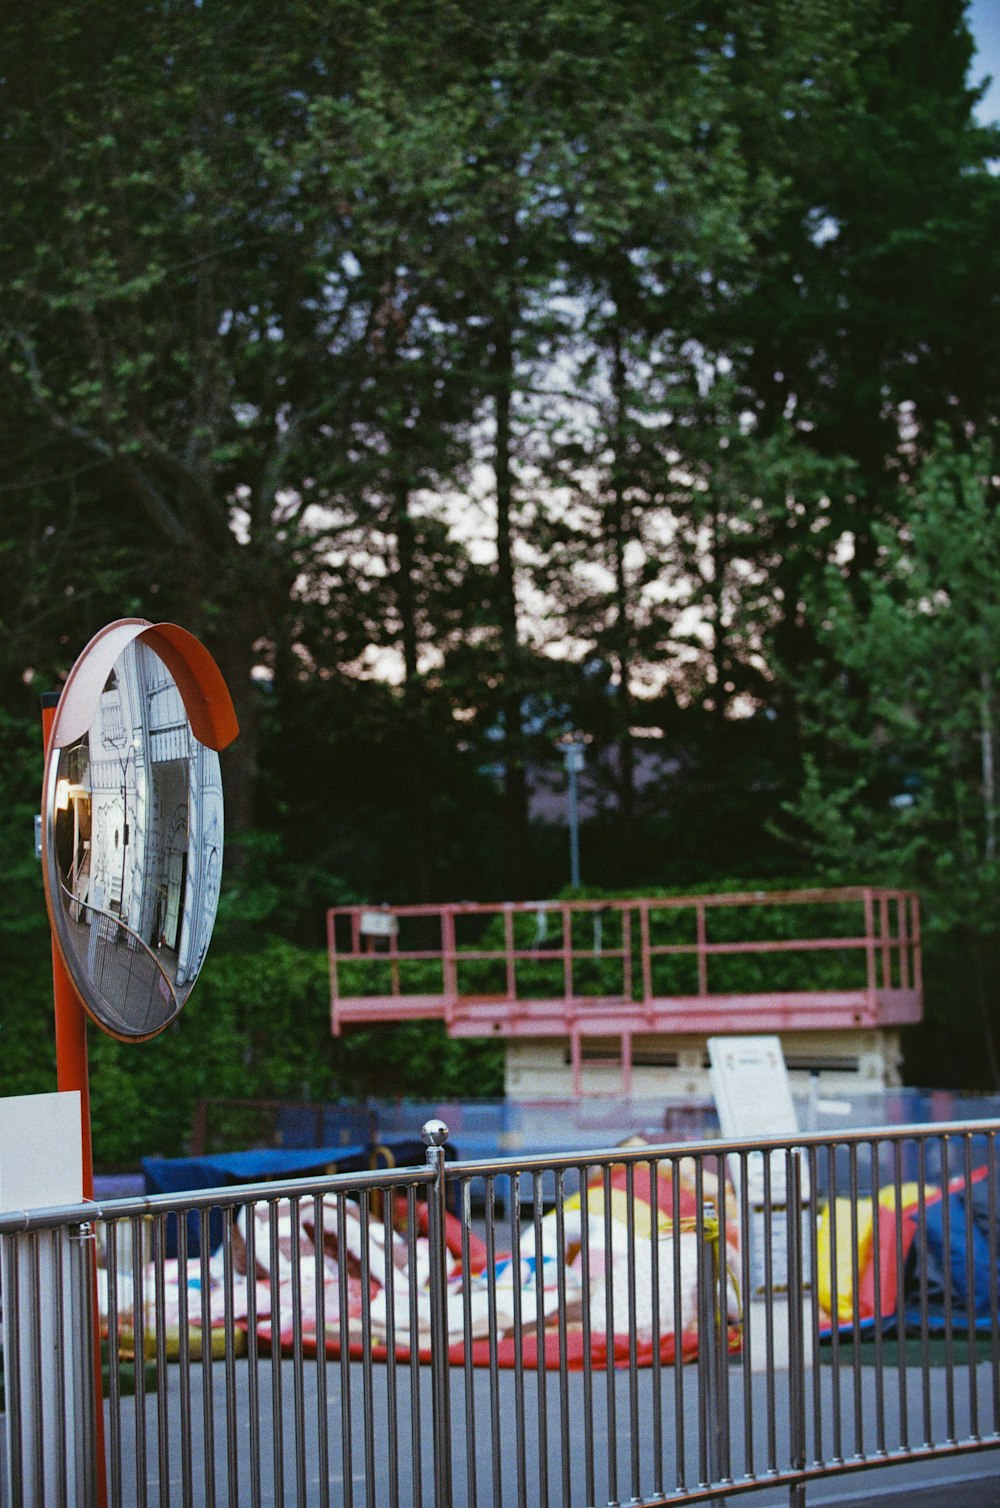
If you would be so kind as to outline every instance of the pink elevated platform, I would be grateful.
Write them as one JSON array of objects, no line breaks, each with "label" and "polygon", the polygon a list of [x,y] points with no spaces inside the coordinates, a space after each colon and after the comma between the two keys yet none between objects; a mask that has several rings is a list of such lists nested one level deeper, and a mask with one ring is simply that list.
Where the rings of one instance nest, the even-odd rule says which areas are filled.
[{"label": "pink elevated platform", "polygon": [[583,1037],[620,1038],[623,1064],[630,1064],[632,1038],[655,1034],[890,1028],[920,1020],[923,1008],[917,896],[905,891],[857,887],[849,888],[615,900],[333,908],[328,912],[332,1029],[412,1019],[441,1019],[453,1037],[569,1037],[577,1079]]}]

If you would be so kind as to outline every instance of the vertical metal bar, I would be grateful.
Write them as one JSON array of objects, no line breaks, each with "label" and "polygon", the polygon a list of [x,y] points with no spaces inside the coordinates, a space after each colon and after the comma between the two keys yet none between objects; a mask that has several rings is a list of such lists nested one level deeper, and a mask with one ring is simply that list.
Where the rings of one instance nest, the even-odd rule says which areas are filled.
[{"label": "vertical metal bar", "polygon": [[513,1004],[517,998],[515,947],[514,922],[514,914],[509,904],[503,909],[503,921],[505,956],[506,987],[508,1000]]},{"label": "vertical metal bar", "polygon": [[[448,1341],[448,1287],[447,1283],[445,1143],[449,1132],[443,1123],[431,1121],[424,1126],[422,1133],[427,1149],[427,1163],[435,1175],[428,1189],[428,1225],[430,1256],[430,1281],[432,1402],[434,1457],[435,1508],[450,1508],[452,1497],[451,1461],[450,1379]],[[523,1415],[519,1421],[523,1429]]]},{"label": "vertical metal bar", "polygon": [[660,1228],[658,1163],[652,1161],[648,1164],[650,1195],[651,1255],[651,1314],[653,1347],[651,1392],[652,1402],[653,1496],[664,1496],[663,1464],[662,1375],[660,1291]]},{"label": "vertical metal bar", "polygon": [[639,905],[640,929],[640,956],[643,997],[643,1002],[647,1009],[651,1007],[653,999],[653,992],[649,902],[640,900]]},{"label": "vertical metal bar", "polygon": [[[996,1133],[991,1130],[988,1134],[987,1144],[988,1196],[988,1239],[989,1271],[995,1274],[998,1270],[998,1250],[997,1229],[998,1223]],[[1000,1314],[998,1310],[998,1286],[993,1283],[990,1292],[990,1347],[993,1412],[993,1434],[1000,1434]]]},{"label": "vertical metal bar", "polygon": [[235,1211],[231,1203],[222,1208],[223,1302],[224,1372],[225,1377],[228,1502],[227,1508],[238,1508],[239,1498],[238,1400],[236,1375],[234,1297],[233,1230]]},{"label": "vertical metal bar", "polygon": [[697,1251],[696,1289],[698,1350],[697,1371],[698,1421],[698,1482],[703,1486],[710,1483],[711,1467],[709,1439],[713,1425],[714,1398],[711,1391],[710,1370],[710,1310],[708,1306],[708,1294],[714,1291],[714,1280],[706,1261],[706,1241],[704,1198],[704,1173],[702,1159],[696,1153],[695,1166],[695,1232]]},{"label": "vertical metal bar", "polygon": [[572,888],[578,890],[581,884],[580,873],[578,784],[578,771],[575,763],[567,762],[567,804],[570,864],[570,884]]},{"label": "vertical metal bar", "polygon": [[773,1230],[774,1208],[772,1190],[772,1174],[771,1153],[766,1151],[763,1155],[763,1207],[765,1321],[767,1461],[769,1472],[777,1472],[775,1341],[773,1304],[774,1298]]},{"label": "vertical metal bar", "polygon": [[[313,1267],[315,1334],[317,1454],[318,1483],[320,1508],[329,1508],[329,1439],[325,1287],[326,1278],[324,1200],[323,1195],[313,1195],[313,1224],[314,1234]],[[398,1473],[396,1441],[392,1438],[393,1450],[390,1467]]]},{"label": "vertical metal bar", "polygon": [[362,1191],[359,1196],[361,1251],[360,1264],[360,1278],[362,1294],[361,1320],[362,1336],[362,1407],[365,1466],[365,1499],[367,1508],[375,1508],[375,1448],[374,1397],[372,1365],[371,1296],[370,1237],[370,1191]]},{"label": "vertical metal bar", "polygon": [[724,1162],[720,1159],[718,1166],[718,1201],[716,1209],[717,1233],[714,1247],[717,1289],[715,1304],[713,1343],[716,1349],[717,1409],[718,1431],[717,1436],[718,1452],[717,1459],[721,1479],[728,1480],[732,1477],[731,1462],[728,1369],[728,1291],[729,1285],[727,1239],[727,1194]]},{"label": "vertical metal bar", "polygon": [[592,1333],[589,1189],[589,1167],[585,1164],[580,1167],[581,1235],[581,1270],[583,1373],[584,1452],[585,1500],[587,1504],[595,1504],[595,1450]]},{"label": "vertical metal bar", "polygon": [[256,1204],[245,1205],[247,1285],[247,1342],[248,1346],[247,1379],[250,1452],[250,1501],[255,1505],[262,1502],[261,1417],[258,1334]]},{"label": "vertical metal bar", "polygon": [[498,1334],[496,1284],[496,1249],[495,1240],[496,1218],[495,1175],[487,1176],[485,1187],[485,1228],[490,1404],[493,1508],[502,1508],[502,1464],[498,1356]]},{"label": "vertical metal bar", "polygon": [[752,1274],[750,1256],[751,1226],[748,1153],[744,1150],[739,1153],[740,1249],[741,1320],[742,1326],[741,1369],[742,1374],[744,1473],[749,1477],[754,1477],[753,1390]]},{"label": "vertical metal bar", "polygon": [[[880,1225],[881,1196],[880,1167],[881,1143],[873,1137],[871,1144],[872,1174],[872,1257],[874,1316],[875,1400],[876,1440],[876,1452],[883,1456],[887,1449],[886,1445],[882,1299],[881,1286],[882,1259]],[[887,927],[889,918],[886,910],[884,919]]]},{"label": "vertical metal bar", "polygon": [[397,1371],[395,1320],[395,1286],[394,1229],[395,1191],[389,1186],[383,1193],[384,1257],[383,1285],[386,1308],[386,1382],[387,1432],[390,1508],[399,1508],[399,1449]]},{"label": "vertical metal bar", "polygon": [[[66,1408],[65,1363],[56,1368],[55,1382],[56,1388],[54,1431],[56,1445],[55,1484],[59,1508],[64,1508],[67,1500],[67,1479],[66,1446],[68,1418]],[[67,1233],[59,1228],[46,1233],[53,1276],[54,1330],[59,1339],[59,1348],[61,1353],[66,1339],[63,1255]],[[89,1295],[89,1283],[79,1291]],[[102,1407],[101,1399],[95,1399],[95,1408]],[[88,1348],[85,1353],[89,1357],[93,1350]],[[81,1240],[81,1248],[86,1250],[85,1243]],[[109,1347],[109,1372],[110,1368],[110,1351]]]},{"label": "vertical metal bar", "polygon": [[201,1373],[202,1377],[204,1434],[203,1442],[205,1501],[209,1508],[214,1505],[216,1491],[214,1397],[212,1354],[212,1309],[210,1255],[211,1241],[209,1213],[201,1209],[198,1217],[201,1319]]},{"label": "vertical metal bar", "polygon": [[942,1233],[942,1259],[943,1273],[946,1425],[946,1439],[949,1444],[956,1440],[954,1370],[953,1280],[952,1263],[950,1176],[950,1138],[946,1133],[941,1139]]},{"label": "vertical metal bar", "polygon": [[562,950],[564,985],[564,998],[571,1001],[574,996],[574,979],[572,929],[572,916],[570,906],[564,903],[561,907],[562,939]]},{"label": "vertical metal bar", "polygon": [[305,1508],[307,1498],[305,1436],[305,1376],[303,1340],[301,1248],[301,1205],[299,1197],[291,1197],[289,1201],[290,1241],[289,1251],[291,1290],[293,1400],[293,1434],[295,1445],[295,1467],[296,1497],[298,1508]]},{"label": "vertical metal bar", "polygon": [[145,1310],[145,1274],[143,1258],[144,1220],[140,1215],[131,1219],[132,1237],[134,1375],[135,1488],[137,1508],[146,1508],[147,1498],[146,1441],[145,1340],[146,1319]]},{"label": "vertical metal bar", "polygon": [[819,1464],[823,1463],[823,1426],[822,1381],[819,1349],[820,1325],[818,1240],[820,1219],[818,1150],[815,1145],[810,1145],[808,1155],[809,1179],[809,1253],[808,1274],[810,1285],[810,1341],[813,1418],[813,1461]]},{"label": "vertical metal bar", "polygon": [[622,929],[622,992],[625,1000],[631,1001],[634,987],[631,933],[632,912],[629,908],[625,907],[619,911]]},{"label": "vertical metal bar", "polygon": [[[789,1442],[790,1464],[794,1471],[804,1470],[806,1462],[806,1393],[805,1374],[803,1266],[801,1238],[801,1167],[797,1150],[790,1148],[785,1151],[785,1196],[786,1204],[788,1335],[789,1365],[788,1393],[789,1397]],[[793,1483],[790,1488],[790,1508],[805,1508],[805,1487],[803,1483]]]},{"label": "vertical metal bar", "polygon": [[840,1318],[839,1314],[840,1292],[840,1278],[838,1262],[838,1193],[836,1145],[831,1143],[827,1149],[828,1179],[829,1255],[831,1306],[831,1412],[832,1460],[839,1463],[844,1459],[843,1442],[840,1371]]},{"label": "vertical metal bar", "polygon": [[446,907],[441,911],[442,967],[442,978],[446,1020],[450,1022],[453,1017],[458,995],[458,981],[455,916],[450,908]]},{"label": "vertical metal bar", "polygon": [[10,1483],[13,1508],[22,1508],[27,1483],[37,1480],[28,1468],[26,1481],[26,1457],[30,1446],[26,1436],[28,1419],[40,1423],[32,1393],[31,1368],[21,1365],[21,1358],[30,1354],[32,1328],[31,1293],[27,1291],[30,1279],[30,1237],[19,1233],[3,1237],[5,1265],[2,1301],[8,1325],[5,1341],[10,1351],[5,1374]]},{"label": "vertical metal bar", "polygon": [[[557,1314],[559,1345],[558,1350],[559,1374],[560,1463],[562,1508],[570,1508],[572,1491],[570,1461],[571,1438],[569,1416],[568,1354],[567,1339],[566,1245],[565,1232],[565,1182],[563,1170],[558,1170],[556,1177],[555,1202],[555,1217],[557,1264]],[[475,1508],[474,1499],[470,1499],[470,1508]]]},{"label": "vertical metal bar", "polygon": [[[972,1180],[972,1142],[970,1134],[963,1136],[964,1156],[964,1189],[966,1268],[965,1279],[968,1332],[967,1337],[967,1369],[969,1406],[969,1435],[975,1439],[980,1438],[978,1386],[976,1362],[977,1340],[976,1317],[975,1244],[973,1199],[974,1187]],[[992,1269],[991,1286],[996,1287],[996,1269]]]},{"label": "vertical metal bar", "polygon": [[416,1207],[416,1189],[410,1185],[407,1190],[408,1292],[410,1349],[410,1427],[412,1474],[411,1488],[414,1508],[421,1508],[423,1497],[422,1468],[422,1442],[420,1368],[420,1328],[417,1277],[416,1245],[418,1226]]},{"label": "vertical metal bar", "polygon": [[535,1327],[539,1482],[538,1487],[538,1501],[541,1508],[549,1508],[547,1395],[544,1300],[544,1269],[542,1221],[543,1204],[542,1175],[536,1171],[532,1176],[533,1208],[533,1226],[535,1246],[535,1298],[536,1304]]},{"label": "vertical metal bar", "polygon": [[397,916],[395,929],[391,934],[389,939],[390,975],[391,989],[393,996],[398,997],[401,993],[401,977],[399,961],[398,929],[399,923]]},{"label": "vertical metal bar", "polygon": [[156,1403],[158,1452],[159,1494],[162,1508],[169,1508],[170,1489],[169,1442],[169,1400],[167,1394],[167,1372],[165,1304],[165,1265],[166,1217],[158,1215],[153,1217],[153,1242],[155,1317],[155,1346],[157,1389]]},{"label": "vertical metal bar", "polygon": [[850,1208],[851,1253],[852,1337],[852,1364],[854,1415],[854,1454],[860,1457],[865,1455],[859,1294],[860,1282],[859,1255],[859,1185],[857,1151],[857,1143],[852,1142],[848,1147]]},{"label": "vertical metal bar", "polygon": [[602,1168],[602,1184],[605,1249],[604,1288],[606,1323],[606,1359],[605,1366],[607,1447],[608,1503],[618,1502],[618,1449],[615,1368],[615,1314],[614,1310],[612,1193],[611,1166],[606,1164]]},{"label": "vertical metal bar", "polygon": [[[82,1356],[84,1360],[84,1375],[81,1379],[81,1410],[86,1441],[98,1440],[98,1458],[88,1449],[83,1452],[82,1491],[86,1501],[103,1503],[106,1499],[106,1471],[103,1459],[103,1381],[101,1373],[98,1329],[96,1267],[96,1234],[92,1224],[81,1225],[78,1246],[78,1292],[84,1296],[81,1321]],[[98,1410],[100,1410],[100,1434],[98,1438]]]},{"label": "vertical metal bar", "polygon": [[672,1289],[674,1324],[674,1428],[677,1486],[679,1492],[686,1489],[686,1463],[683,1367],[683,1303],[681,1275],[682,1226],[680,1208],[680,1160],[674,1156],[671,1160],[671,1216],[673,1236],[672,1267]]},{"label": "vertical metal bar", "polygon": [[122,1427],[118,1283],[119,1258],[118,1243],[118,1221],[111,1221],[107,1223],[105,1243],[108,1291],[108,1325],[110,1490],[111,1508],[123,1508],[122,1473]]},{"label": "vertical metal bar", "polygon": [[905,1267],[903,1233],[903,1144],[897,1139],[894,1144],[893,1193],[896,1214],[895,1228],[896,1310],[896,1333],[898,1401],[898,1411],[900,1423],[900,1449],[909,1450],[909,1428],[906,1353],[905,1279]]},{"label": "vertical metal bar", "polygon": [[923,1445],[930,1445],[933,1439],[931,1403],[929,1345],[927,1217],[926,1194],[926,1137],[921,1135],[917,1141],[918,1182],[918,1228],[916,1242],[919,1284]]},{"label": "vertical metal bar", "polygon": [[[461,1257],[463,1280],[463,1333],[464,1429],[466,1453],[466,1487],[468,1508],[477,1508],[476,1422],[473,1357],[472,1289],[470,1235],[472,1219],[470,1179],[464,1178],[461,1183]],[[391,1500],[394,1508],[395,1498]]]},{"label": "vertical metal bar", "polygon": [[640,1436],[639,1417],[637,1342],[636,1251],[634,1165],[630,1162],[625,1165],[626,1192],[626,1256],[628,1335],[628,1376],[631,1494],[633,1501],[638,1501],[641,1496],[639,1445]]},{"label": "vertical metal bar", "polygon": [[34,1425],[31,1432],[32,1450],[32,1476],[37,1490],[44,1494],[44,1439],[45,1421],[42,1382],[41,1317],[41,1300],[38,1243],[38,1231],[31,1231],[27,1237],[30,1287],[30,1319],[28,1341],[30,1359],[31,1417]]},{"label": "vertical metal bar", "polygon": [[527,1502],[525,1413],[522,1305],[521,1298],[520,1173],[512,1168],[511,1177],[510,1222],[511,1254],[510,1268],[512,1285],[514,1362],[515,1459],[518,1499],[519,1505]]},{"label": "vertical metal bar", "polygon": [[713,1208],[705,1199],[702,1161],[699,1157],[696,1172],[698,1267],[698,1384],[699,1406],[699,1477],[702,1485],[715,1486],[721,1477],[719,1418],[720,1381],[717,1370],[718,1357],[717,1338],[719,1319],[717,1308],[718,1274],[717,1222]]},{"label": "vertical metal bar", "polygon": [[873,892],[871,887],[865,887],[863,894],[863,901],[865,936],[866,970],[866,988],[869,1006],[874,1006],[876,994],[876,946]]},{"label": "vertical metal bar", "polygon": [[[15,1508],[23,1502],[24,1488],[23,1457],[23,1407],[20,1372],[17,1365],[7,1364],[5,1371],[9,1461],[9,1480],[12,1502]],[[3,1275],[2,1302],[7,1322],[6,1338],[13,1358],[19,1358],[22,1353],[20,1298],[20,1237],[11,1235],[0,1238],[4,1262]]]},{"label": "vertical metal bar", "polygon": [[[343,1487],[345,1508],[353,1508],[352,1400],[351,1394],[348,1267],[348,1244],[346,1236],[346,1196],[338,1190],[336,1197],[336,1214],[339,1314],[339,1349],[342,1465]],[[417,1356],[419,1345],[419,1332],[417,1315],[414,1311],[411,1315],[411,1348],[413,1356]],[[415,1406],[419,1408],[419,1366],[417,1361],[416,1377],[414,1381]],[[411,1280],[415,1285],[415,1262],[411,1267]],[[412,1294],[415,1309],[415,1288]]]},{"label": "vertical metal bar", "polygon": [[704,998],[708,995],[708,959],[706,951],[707,937],[707,924],[706,909],[704,901],[699,901],[696,905],[697,976],[698,980],[698,995]]},{"label": "vertical metal bar", "polygon": [[186,1508],[193,1502],[193,1460],[191,1442],[190,1349],[190,1332],[188,1274],[188,1217],[186,1212],[178,1212],[176,1216],[178,1276],[178,1369],[180,1424],[181,1496]]},{"label": "vertical metal bar", "polygon": [[275,1503],[280,1508],[284,1506],[284,1454],[283,1431],[282,1356],[281,1254],[280,1243],[280,1200],[272,1199],[267,1202],[268,1215],[270,1310],[270,1366],[272,1414],[272,1475]]}]

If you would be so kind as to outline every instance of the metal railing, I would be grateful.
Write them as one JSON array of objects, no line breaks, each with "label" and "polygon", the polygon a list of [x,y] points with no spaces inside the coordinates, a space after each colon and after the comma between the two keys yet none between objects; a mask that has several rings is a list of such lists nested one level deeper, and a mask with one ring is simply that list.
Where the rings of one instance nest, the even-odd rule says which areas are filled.
[{"label": "metal railing", "polygon": [[[831,1476],[895,1470],[904,1482],[937,1458],[965,1457],[1000,1446],[1000,1315],[998,1311],[998,1121],[884,1129],[783,1141],[631,1146],[553,1156],[445,1164],[443,1125],[427,1124],[427,1165],[1,1216],[10,1504],[94,1502],[85,1471],[94,1400],[88,1406],[88,1327],[99,1326],[107,1352],[105,1419],[110,1504],[321,1504],[504,1508],[505,1504],[696,1503],[772,1488],[803,1504],[810,1484]],[[95,1263],[99,1293],[96,1317],[86,1300]]]},{"label": "metal railing", "polygon": [[736,1001],[760,1018],[760,1029],[891,1024],[920,1019],[922,992],[919,905],[914,893],[870,887],[603,900],[332,908],[327,914],[333,1033],[349,1023],[439,1016],[452,1032],[517,1035],[550,1020],[563,1030],[712,1030]]}]

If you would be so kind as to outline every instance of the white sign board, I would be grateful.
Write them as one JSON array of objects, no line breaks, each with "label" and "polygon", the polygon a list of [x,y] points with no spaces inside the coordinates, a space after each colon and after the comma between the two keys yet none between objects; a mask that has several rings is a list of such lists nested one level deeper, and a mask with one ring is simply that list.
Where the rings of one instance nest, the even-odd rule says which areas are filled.
[{"label": "white sign board", "polygon": [[[772,1137],[786,1137],[793,1142],[799,1129],[781,1044],[778,1036],[712,1037],[708,1040],[710,1080],[724,1139],[751,1141]],[[788,1239],[786,1197],[786,1153],[780,1149],[769,1154],[769,1177],[765,1179],[765,1155],[751,1152],[746,1162],[750,1222],[749,1241],[752,1295],[780,1292],[787,1288]],[[739,1192],[742,1163],[735,1155],[730,1160],[730,1174]],[[803,1209],[808,1196],[808,1169],[799,1162]]]},{"label": "white sign board", "polygon": [[80,1096],[78,1091],[0,1098],[0,1212],[80,1203],[83,1198],[83,1165]]},{"label": "white sign board", "polygon": [[[83,1289],[78,1240],[64,1227],[34,1246],[30,1234],[0,1237],[6,1289],[2,1320],[6,1396],[25,1399],[21,1438],[12,1440],[13,1416],[7,1413],[7,1502],[41,1503],[64,1502],[71,1508],[94,1502],[92,1448],[84,1422],[87,1413],[80,1402],[88,1386],[93,1394],[93,1353],[87,1321],[89,1297]],[[76,1091],[0,1098],[0,1211],[5,1212],[78,1204],[83,1201],[83,1165],[80,1093]],[[20,1464],[19,1495],[14,1498],[14,1451]],[[5,1302],[16,1290],[17,1304]]]},{"label": "white sign board", "polygon": [[391,913],[379,911],[363,911],[360,916],[359,930],[362,936],[377,938],[392,938],[396,936],[398,931],[398,922],[396,917]]},{"label": "white sign board", "polygon": [[725,1036],[708,1038],[710,1081],[724,1138],[746,1140],[776,1136],[794,1136],[799,1129],[780,1040],[777,1036]]}]

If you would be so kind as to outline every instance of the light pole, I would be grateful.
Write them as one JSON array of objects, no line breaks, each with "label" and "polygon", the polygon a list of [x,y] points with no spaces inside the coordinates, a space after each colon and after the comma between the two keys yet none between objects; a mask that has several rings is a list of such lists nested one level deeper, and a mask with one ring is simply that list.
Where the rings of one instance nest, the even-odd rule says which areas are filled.
[{"label": "light pole", "polygon": [[579,889],[581,884],[579,845],[578,773],[584,768],[584,741],[581,735],[570,735],[563,744],[563,754],[567,776],[567,808],[570,849],[570,881],[573,888]]}]

